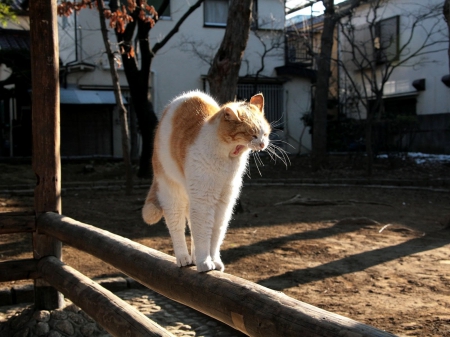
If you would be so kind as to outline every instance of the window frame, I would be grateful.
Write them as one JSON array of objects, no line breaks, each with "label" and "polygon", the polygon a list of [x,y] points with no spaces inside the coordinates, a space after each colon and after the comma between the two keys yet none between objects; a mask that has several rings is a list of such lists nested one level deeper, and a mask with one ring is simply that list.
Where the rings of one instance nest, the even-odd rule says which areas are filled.
[{"label": "window frame", "polygon": [[[375,29],[374,33],[375,39],[378,39],[378,42],[374,41],[373,52],[374,50],[374,57],[377,64],[382,64],[388,62],[398,61],[400,54],[400,16],[398,15],[392,17],[386,18],[376,22],[374,28]],[[389,32],[388,40],[391,40],[388,46],[382,46],[387,40],[383,33],[383,24],[387,25],[387,23],[393,21],[391,20],[395,20],[394,22],[395,26],[392,32]],[[396,40],[392,41],[392,36]],[[376,43],[380,44],[377,48]],[[395,49],[392,54],[392,49]]]},{"label": "window frame", "polygon": [[[225,28],[227,24],[228,14],[229,5],[229,1],[227,0],[205,0],[203,4],[203,23],[204,27],[217,28]],[[217,3],[222,2],[226,2],[227,4],[226,19],[224,23],[220,22],[213,22],[207,21],[207,3],[211,4],[215,2]]]}]

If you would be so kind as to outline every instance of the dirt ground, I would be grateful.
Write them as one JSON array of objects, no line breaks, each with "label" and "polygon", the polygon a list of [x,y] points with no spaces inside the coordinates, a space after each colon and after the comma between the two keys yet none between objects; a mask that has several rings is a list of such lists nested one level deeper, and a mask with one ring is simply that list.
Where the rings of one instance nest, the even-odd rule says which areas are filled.
[{"label": "dirt ground", "polygon": [[[346,186],[318,186],[284,181],[284,184],[253,184],[244,186],[241,197],[243,212],[235,214],[222,247],[222,255],[227,272],[282,292],[297,299],[401,336],[450,336],[450,185],[429,190],[427,182],[450,178],[450,166],[446,164],[414,164],[411,160],[388,161],[377,161],[372,179],[390,179],[395,182],[405,181],[404,185],[419,184],[421,188]],[[121,163],[63,163],[63,214],[89,224],[94,225],[169,254],[173,254],[170,238],[163,222],[148,227],[141,219],[140,210],[147,191],[139,187],[128,197],[123,190],[77,189],[68,186],[71,181],[95,181],[98,187],[103,182],[122,181]],[[316,182],[340,182],[344,179],[366,179],[364,171],[353,158],[346,156],[333,161],[331,168],[315,173],[310,172],[308,158],[292,158],[292,164],[287,168],[279,164],[266,163],[261,169],[263,179],[312,179]],[[64,245],[63,261],[90,277],[121,275],[114,268],[80,251]],[[0,236],[0,261],[31,257],[31,235],[11,234]],[[0,190],[4,191],[13,185],[34,183],[31,167],[26,164],[0,164]],[[3,193],[0,197],[0,212],[32,209],[32,196]],[[252,183],[258,182],[259,174],[252,164],[250,172]],[[0,287],[11,287],[13,283],[0,283]],[[140,181],[146,186],[150,181]]]}]

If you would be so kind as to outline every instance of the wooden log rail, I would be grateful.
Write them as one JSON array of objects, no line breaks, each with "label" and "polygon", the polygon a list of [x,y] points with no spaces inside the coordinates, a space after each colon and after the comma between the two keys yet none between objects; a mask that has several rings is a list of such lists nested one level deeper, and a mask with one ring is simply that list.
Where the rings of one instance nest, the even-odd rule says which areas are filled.
[{"label": "wooden log rail", "polygon": [[9,261],[4,261],[0,262],[0,282],[6,282],[19,280],[34,279],[40,277],[37,271],[37,260],[33,259],[23,259],[19,260]]},{"label": "wooden log rail", "polygon": [[149,319],[135,308],[87,277],[63,263],[57,258],[49,256],[40,259],[37,267],[42,276],[48,283],[70,299],[110,333],[114,336],[126,336],[135,337],[144,336],[174,337],[173,335],[153,321]]},{"label": "wooden log rail", "polygon": [[35,231],[35,212],[0,212],[0,234],[23,233],[27,232],[31,233]]},{"label": "wooden log rail", "polygon": [[394,335],[361,323],[307,304],[289,297],[279,292],[274,291],[232,275],[215,271],[200,274],[193,268],[178,268],[173,257],[114,234],[55,213],[44,213],[37,218],[37,232],[48,235],[99,258],[155,291],[171,299],[186,305],[218,320],[250,336],[298,336],[311,337],[321,336],[325,337],[346,336],[375,336],[382,337]]}]

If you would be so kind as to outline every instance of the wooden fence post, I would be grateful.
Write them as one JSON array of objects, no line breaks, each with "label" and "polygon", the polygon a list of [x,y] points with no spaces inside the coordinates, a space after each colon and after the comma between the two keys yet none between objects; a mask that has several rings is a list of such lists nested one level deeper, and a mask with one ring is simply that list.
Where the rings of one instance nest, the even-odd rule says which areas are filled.
[{"label": "wooden fence post", "polygon": [[[35,208],[36,216],[44,212],[52,212],[61,213],[60,125],[59,112],[59,64],[58,31],[56,15],[56,0],[39,0],[30,2],[30,27],[31,49],[32,93],[33,169],[36,175],[37,183],[35,190]],[[62,307],[64,302],[61,294],[41,279],[36,279],[34,283],[35,289],[35,305],[37,309],[45,309],[49,310]],[[33,252],[35,260],[46,256],[54,256],[61,259],[61,242],[54,238],[41,234],[37,231],[33,235]]]}]

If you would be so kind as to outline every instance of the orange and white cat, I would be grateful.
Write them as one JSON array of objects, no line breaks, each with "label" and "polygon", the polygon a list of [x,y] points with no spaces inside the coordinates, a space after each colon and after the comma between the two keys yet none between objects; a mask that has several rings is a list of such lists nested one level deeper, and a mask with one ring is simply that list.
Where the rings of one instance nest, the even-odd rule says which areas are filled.
[{"label": "orange and white cat", "polygon": [[[264,150],[268,147],[271,128],[264,116],[264,99],[262,93],[252,97],[249,102],[230,102],[221,107],[207,94],[193,90],[174,99],[166,108],[161,119],[155,135],[154,151],[152,161],[154,178],[142,211],[144,221],[149,224],[157,223],[164,215],[173,243],[173,247],[178,266],[196,264],[198,271],[203,272],[215,269],[223,271],[224,267],[220,257],[220,248],[238,196],[242,185],[242,177],[247,165],[249,152]],[[192,239],[191,256],[188,251],[185,236],[186,220],[190,228]]]}]

